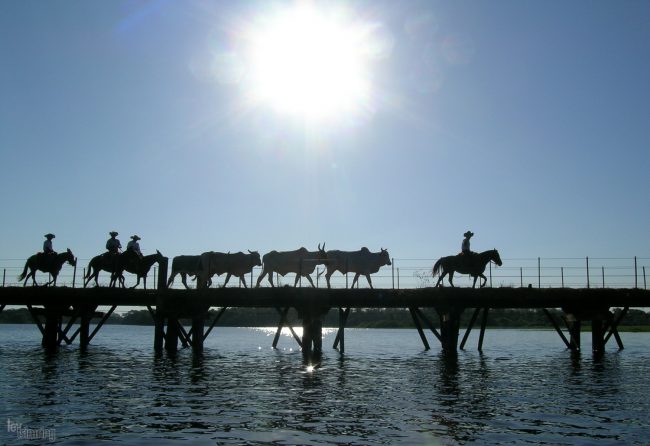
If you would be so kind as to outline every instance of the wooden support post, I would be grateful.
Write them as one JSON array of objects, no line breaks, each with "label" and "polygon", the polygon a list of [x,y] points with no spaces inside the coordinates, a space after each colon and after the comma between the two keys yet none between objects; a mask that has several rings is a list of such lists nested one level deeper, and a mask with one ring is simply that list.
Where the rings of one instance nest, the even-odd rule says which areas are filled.
[{"label": "wooden support post", "polygon": [[317,315],[311,319],[311,329],[312,333],[311,335],[313,347],[313,353],[317,355],[322,354],[322,319]]},{"label": "wooden support post", "polygon": [[185,329],[179,319],[178,321],[177,319],[179,340],[180,340],[183,347],[183,348],[187,348],[191,344],[191,340],[190,336]]},{"label": "wooden support post", "polygon": [[629,310],[629,307],[625,307],[619,314],[616,318],[612,323],[609,329],[609,333],[607,335],[604,339],[604,344],[606,344],[613,334],[614,335],[618,345],[619,349],[620,350],[624,349],[623,343],[617,330],[618,325]]},{"label": "wooden support post", "polygon": [[603,320],[596,319],[591,321],[592,339],[592,352],[596,355],[601,356],[605,351],[605,344],[604,340],[605,330],[605,324]]},{"label": "wooden support post", "polygon": [[0,313],[3,311],[6,306],[6,304],[2,304],[0,307]]},{"label": "wooden support post", "polygon": [[76,336],[76,332],[72,339],[68,338],[67,334],[76,321],[79,315],[77,311],[76,313],[71,316],[66,326],[62,330],[59,326],[59,335],[58,342],[60,346],[63,341],[65,341],[67,345],[70,345]]},{"label": "wooden support post", "polygon": [[280,310],[280,309],[276,307],[276,309],[280,314],[280,319],[277,330],[272,343],[272,349],[276,349],[280,338],[281,332],[283,327],[286,322],[287,316],[289,309],[289,307],[284,308],[284,310]]},{"label": "wooden support post", "polygon": [[[161,354],[163,349],[163,342],[165,337],[164,324],[164,317],[157,307],[155,313],[153,313],[154,319],[155,328],[154,335],[154,350],[157,354]],[[151,307],[148,307],[151,312]]]},{"label": "wooden support post", "polygon": [[483,311],[483,315],[482,319],[480,332],[478,344],[478,351],[482,353],[482,348],[483,344],[485,331],[487,323],[489,308],[484,308]]},{"label": "wooden support post", "polygon": [[433,326],[433,324],[429,319],[419,308],[415,308],[415,311],[420,320],[425,323],[430,330],[438,340],[439,341],[441,341],[441,336],[437,329]]},{"label": "wooden support post", "polygon": [[100,321],[88,338],[88,343],[91,342],[94,337],[115,310],[117,306],[118,305],[113,305]]},{"label": "wooden support post", "polygon": [[344,331],[350,312],[350,307],[344,310],[341,308],[339,308],[339,329],[336,336],[334,341],[333,348],[336,349],[340,346],[339,350],[342,354],[344,351]]},{"label": "wooden support post", "polygon": [[179,324],[178,320],[176,316],[169,315],[167,318],[167,330],[165,342],[165,347],[166,351],[170,354],[174,354],[178,351],[179,329]]},{"label": "wooden support post", "polygon": [[218,321],[225,312],[226,311],[228,307],[222,307],[221,309],[215,317],[213,321],[208,329],[204,334],[204,340],[206,339]]},{"label": "wooden support post", "polygon": [[455,354],[457,351],[459,331],[460,321],[460,316],[463,310],[464,309],[452,308],[446,309],[436,309],[440,317],[441,337],[441,343],[443,352],[450,354]]},{"label": "wooden support post", "polygon": [[581,321],[576,318],[574,314],[568,312],[565,316],[565,322],[570,335],[570,339],[569,343],[570,345],[570,349],[574,351],[580,351],[581,337]]},{"label": "wooden support post", "polygon": [[192,322],[192,348],[194,354],[202,354],[204,346],[204,332],[205,314],[198,314],[193,317]]},{"label": "wooden support post", "polygon": [[312,353],[312,347],[313,335],[310,315],[303,315],[303,333],[301,345],[302,345],[302,352],[304,357],[310,357]]},{"label": "wooden support post", "polygon": [[416,328],[423,344],[425,348],[425,350],[429,350],[430,346],[425,335],[423,331],[422,326],[414,307],[409,307],[409,310],[413,320]]},{"label": "wooden support post", "polygon": [[467,327],[461,342],[460,347],[461,350],[464,350],[465,345],[470,333],[477,318],[481,310],[481,308],[476,308],[473,314]]},{"label": "wooden support post", "polygon": [[34,310],[31,305],[27,304],[26,306],[31,315],[34,322],[37,326],[43,337],[44,335],[45,337],[45,332],[44,328]]},{"label": "wooden support post", "polygon": [[[344,334],[345,327],[345,323],[347,318],[345,312],[343,308],[339,308],[339,329],[337,333],[337,338],[335,341],[335,346],[337,341],[338,341],[341,353],[344,353],[345,349],[345,332]],[[349,313],[349,307],[348,309],[348,315]],[[395,282],[393,278],[393,283]],[[394,283],[393,287],[394,288]]]},{"label": "wooden support post", "polygon": [[57,348],[59,344],[58,337],[60,329],[61,321],[61,315],[57,312],[51,309],[46,309],[46,318],[43,335],[42,342],[42,346],[49,350],[52,350]]},{"label": "wooden support post", "polygon": [[167,289],[168,262],[168,257],[164,257],[159,261],[159,265],[157,281],[157,289],[161,290],[163,289]]},{"label": "wooden support post", "polygon": [[86,350],[89,343],[89,332],[90,322],[91,318],[87,315],[83,315],[81,319],[80,326],[80,348],[83,352]]},{"label": "wooden support post", "polygon": [[550,313],[546,308],[543,308],[542,310],[552,324],[556,331],[560,336],[567,348],[571,349],[571,345],[570,343],[565,336],[558,324]]}]

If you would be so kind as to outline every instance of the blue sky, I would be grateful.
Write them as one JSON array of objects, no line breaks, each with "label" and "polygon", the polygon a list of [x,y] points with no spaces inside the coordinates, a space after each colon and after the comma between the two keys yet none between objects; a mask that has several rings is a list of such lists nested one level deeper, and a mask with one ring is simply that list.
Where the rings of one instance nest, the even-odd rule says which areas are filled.
[{"label": "blue sky", "polygon": [[70,248],[83,260],[102,252],[110,230],[119,230],[123,245],[137,232],[144,254],[159,250],[169,257],[206,251],[287,250],[326,242],[329,249],[387,248],[394,258],[434,258],[458,252],[464,231],[473,230],[473,250],[499,249],[502,257],[650,257],[650,187],[650,3],[643,1],[503,2],[364,1],[345,3],[359,21],[371,22],[386,46],[371,67],[374,102],[363,115],[317,124],[275,112],[270,106],[242,106],[243,89],[234,76],[213,63],[237,52],[236,33],[271,5],[278,8],[291,2],[51,1],[0,1],[0,190],[3,208],[0,224],[0,259],[22,259],[40,249],[45,232],[55,232],[55,250]]}]

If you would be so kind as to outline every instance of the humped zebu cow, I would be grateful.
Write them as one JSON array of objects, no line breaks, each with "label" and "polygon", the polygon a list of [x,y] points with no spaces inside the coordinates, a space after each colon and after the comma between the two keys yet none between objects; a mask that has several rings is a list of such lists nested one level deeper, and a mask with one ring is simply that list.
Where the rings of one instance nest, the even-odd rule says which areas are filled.
[{"label": "humped zebu cow", "polygon": [[259,253],[248,250],[248,255],[241,252],[236,253],[208,252],[201,254],[200,259],[200,267],[196,276],[197,282],[197,288],[204,288],[208,287],[212,276],[227,273],[223,287],[226,286],[231,276],[237,276],[246,288],[245,275],[251,272],[254,266],[260,266],[262,265]]},{"label": "humped zebu cow", "polygon": [[321,249],[320,243],[317,251],[309,251],[302,246],[299,250],[279,252],[274,250],[264,255],[262,259],[263,263],[263,270],[257,281],[256,287],[259,287],[261,282],[266,275],[268,275],[268,280],[272,287],[274,287],[273,278],[273,274],[277,273],[283,276],[289,273],[296,273],[294,287],[297,286],[300,277],[306,277],[313,288],[315,286],[310,275],[313,273],[317,265],[324,264],[328,254],[324,251],[325,243]]},{"label": "humped zebu cow", "polygon": [[186,281],[188,275],[190,276],[194,276],[199,272],[201,255],[181,255],[173,258],[172,265],[171,275],[168,280],[167,286],[170,287],[172,284],[176,275],[180,273],[182,282],[186,289],[190,289]]},{"label": "humped zebu cow", "polygon": [[379,271],[380,267],[386,265],[391,265],[391,263],[388,251],[382,248],[380,252],[376,253],[372,253],[365,246],[358,251],[345,251],[333,250],[327,251],[327,262],[326,260],[327,271],[325,275],[328,288],[330,288],[330,277],[337,270],[344,274],[351,272],[356,273],[352,284],[353,288],[360,275],[364,275],[366,278],[370,287],[373,288],[370,275]]}]

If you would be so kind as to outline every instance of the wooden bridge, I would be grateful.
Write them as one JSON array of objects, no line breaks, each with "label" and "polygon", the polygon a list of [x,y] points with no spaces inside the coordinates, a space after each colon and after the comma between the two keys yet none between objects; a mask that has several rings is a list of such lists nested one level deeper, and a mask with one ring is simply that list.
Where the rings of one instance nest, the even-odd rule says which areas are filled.
[{"label": "wooden bridge", "polygon": [[[496,288],[473,289],[467,288],[376,289],[266,288],[247,289],[237,288],[216,288],[201,290],[179,290],[165,289],[163,280],[159,290],[139,290],[108,288],[26,287],[0,287],[0,312],[8,305],[27,306],[42,335],[42,345],[47,348],[55,348],[65,342],[70,345],[78,336],[81,348],[85,349],[116,307],[140,307],[149,309],[154,322],[154,350],[176,352],[179,343],[201,353],[204,341],[226,310],[231,307],[274,308],[278,311],[279,323],[273,346],[277,345],[281,329],[287,324],[287,313],[293,307],[302,323],[303,333],[301,337],[289,327],[306,356],[322,352],[322,321],[325,314],[332,309],[338,310],[339,322],[334,347],[343,352],[345,348],[345,327],[351,308],[408,308],[425,349],[429,348],[426,332],[430,330],[445,352],[455,353],[459,346],[461,313],[473,309],[472,317],[460,343],[463,349],[469,334],[482,312],[478,349],[482,348],[489,308],[513,308],[542,309],[568,349],[579,351],[582,323],[590,323],[594,354],[602,354],[609,339],[613,336],[621,350],[624,346],[616,328],[630,307],[650,307],[650,291],[638,289]],[[562,308],[563,316],[559,322],[547,309]],[[435,324],[421,309],[434,309],[438,319]],[[179,323],[179,319],[191,319],[192,325],[189,332]],[[220,308],[215,317],[209,320],[208,309]],[[111,307],[107,313],[96,312],[99,306]],[[615,316],[611,308],[624,309]],[[63,325],[63,316],[70,319]],[[94,319],[94,331],[89,330]]]}]

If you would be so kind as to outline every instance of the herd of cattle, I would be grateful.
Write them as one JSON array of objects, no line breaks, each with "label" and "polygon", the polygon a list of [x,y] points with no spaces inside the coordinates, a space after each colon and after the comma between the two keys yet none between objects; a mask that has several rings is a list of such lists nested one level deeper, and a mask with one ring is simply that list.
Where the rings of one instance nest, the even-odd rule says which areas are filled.
[{"label": "herd of cattle", "polygon": [[325,265],[326,271],[325,276],[328,288],[330,287],[330,278],[336,270],[344,274],[351,273],[355,274],[352,284],[353,288],[360,275],[364,275],[372,289],[370,274],[376,273],[383,265],[391,265],[388,251],[382,248],[380,252],[373,253],[364,247],[357,251],[345,251],[333,250],[325,251],[324,243],[322,248],[319,244],[317,251],[309,251],[303,247],[297,250],[280,252],[272,251],[266,254],[261,259],[258,252],[238,253],[206,252],[200,255],[182,255],[173,258],[171,274],[168,281],[168,287],[172,284],[176,275],[181,275],[183,285],[189,289],[186,280],[188,276],[194,276],[197,282],[197,288],[205,288],[210,286],[212,275],[227,274],[223,287],[227,284],[231,276],[235,276],[246,286],[245,276],[250,273],[255,266],[263,266],[262,272],[258,278],[256,286],[267,276],[270,284],[274,287],[273,278],[274,273],[284,276],[289,273],[296,273],[294,287],[303,276],[314,286],[311,276],[317,265]]}]

